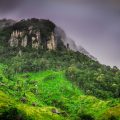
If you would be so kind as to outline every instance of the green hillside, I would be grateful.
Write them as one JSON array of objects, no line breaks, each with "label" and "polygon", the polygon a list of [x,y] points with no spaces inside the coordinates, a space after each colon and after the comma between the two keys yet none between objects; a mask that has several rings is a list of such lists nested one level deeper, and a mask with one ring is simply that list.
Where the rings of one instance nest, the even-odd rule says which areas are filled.
[{"label": "green hillside", "polygon": [[[4,75],[4,74],[1,69],[1,79],[2,79],[1,86],[0,91],[1,89],[0,96],[0,108],[1,116],[0,116],[2,120],[7,119],[2,116],[7,116],[10,120],[12,116],[13,118],[11,119],[17,119],[14,117],[23,117],[20,119],[26,119],[45,120],[43,119],[50,120],[68,120],[76,120],[81,118],[82,119],[102,119],[104,115],[106,120],[112,119],[112,117],[114,117],[118,120],[120,116],[119,112],[120,108],[119,104],[119,100],[115,99],[107,100],[100,100],[92,96],[88,96],[83,94],[85,93],[81,90],[75,85],[70,82],[65,76],[65,75],[64,71],[56,71],[50,70],[39,72],[30,72],[26,73],[16,74],[12,80],[8,80]],[[54,109],[60,113],[58,114],[53,112]],[[13,112],[17,110],[16,114]]]}]

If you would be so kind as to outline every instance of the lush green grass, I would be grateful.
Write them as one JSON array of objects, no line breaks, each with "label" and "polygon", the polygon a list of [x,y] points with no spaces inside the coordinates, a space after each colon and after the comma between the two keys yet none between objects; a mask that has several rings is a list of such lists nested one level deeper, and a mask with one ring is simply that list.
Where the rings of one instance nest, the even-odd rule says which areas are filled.
[{"label": "lush green grass", "polygon": [[[3,120],[18,120],[16,119],[20,116],[22,119],[23,120],[62,120],[66,118],[64,118],[60,115],[56,114],[54,114],[50,111],[54,108],[55,110],[55,107],[46,106],[42,107],[36,107],[38,106],[34,107],[26,104],[23,104],[19,102],[17,102],[12,98],[1,91],[0,92],[0,119]],[[19,112],[16,112],[17,111]],[[7,116],[4,116],[5,115]]]},{"label": "lush green grass", "polygon": [[[64,120],[70,119],[70,120],[74,119],[76,120],[81,118],[85,119],[86,115],[88,118],[86,119],[91,119],[93,118],[97,120],[98,119],[106,118],[106,120],[110,118],[112,115],[120,119],[119,107],[115,108],[119,103],[119,101],[114,99],[114,100],[105,101],[101,100],[98,99],[92,96],[87,96],[83,94],[83,92],[68,80],[67,80],[65,76],[64,71],[51,71],[47,71],[32,73],[18,74],[15,76],[13,80],[9,80],[9,81],[3,76],[2,81],[1,83],[5,83],[0,88],[3,92],[0,92],[0,107],[3,112],[5,107],[10,108],[8,107],[13,106],[19,110],[24,111],[26,115],[30,118],[37,120],[59,120],[66,119]],[[53,114],[51,111],[54,107],[59,110],[62,114]],[[25,99],[25,103],[22,103],[21,100],[23,98]],[[34,104],[35,106],[32,105]],[[111,114],[110,113],[111,110]]]}]

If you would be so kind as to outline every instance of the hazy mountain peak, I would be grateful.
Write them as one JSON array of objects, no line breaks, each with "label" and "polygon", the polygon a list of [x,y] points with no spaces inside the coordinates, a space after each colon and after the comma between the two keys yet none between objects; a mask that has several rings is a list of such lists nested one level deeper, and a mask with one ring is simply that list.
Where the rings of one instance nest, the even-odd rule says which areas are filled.
[{"label": "hazy mountain peak", "polygon": [[54,32],[55,30],[55,33],[57,37],[57,39],[61,39],[66,47],[68,43],[70,48],[70,49],[74,51],[78,51],[83,54],[88,56],[90,58],[96,61],[97,59],[93,56],[86,50],[80,45],[78,47],[76,44],[74,41],[75,40],[73,40],[67,36],[63,29],[61,29],[61,28],[56,26]]},{"label": "hazy mountain peak", "polygon": [[1,19],[0,22],[0,29],[10,26],[16,23],[16,21],[11,19]]}]

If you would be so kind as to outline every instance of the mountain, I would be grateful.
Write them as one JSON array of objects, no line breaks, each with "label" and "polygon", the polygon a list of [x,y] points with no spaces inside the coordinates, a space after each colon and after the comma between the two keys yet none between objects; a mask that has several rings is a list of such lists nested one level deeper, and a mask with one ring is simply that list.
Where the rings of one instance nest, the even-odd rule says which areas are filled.
[{"label": "mountain", "polygon": [[55,30],[55,33],[58,40],[60,38],[66,47],[68,43],[70,48],[70,49],[74,51],[79,51],[79,52],[84,54],[85,55],[86,55],[92,59],[97,61],[98,60],[94,57],[87,51],[81,46],[79,45],[78,47],[76,44],[74,41],[75,40],[70,39],[72,38],[67,37],[66,33],[63,31],[65,30],[63,30],[59,27],[56,26],[54,32]]},{"label": "mountain", "polygon": [[120,120],[120,71],[115,65],[112,69],[110,66],[102,65],[95,59],[83,48],[76,45],[73,40],[67,37],[64,31],[56,25],[51,21],[47,20],[33,18],[26,20],[22,20],[11,25],[4,27],[0,30],[0,120]]},{"label": "mountain", "polygon": [[[83,54],[88,56],[89,57],[94,60],[98,60],[96,58],[91,55],[90,54],[89,52],[85,50],[82,46],[76,46],[75,42],[71,39],[65,34],[64,30],[62,30],[59,26],[58,28],[55,24],[48,20],[31,19],[26,20],[22,20],[18,22],[17,22],[13,20],[9,20],[3,19],[4,20],[0,20],[0,28],[6,28],[10,27],[11,29],[11,31],[9,31],[9,34],[11,34],[11,38],[9,35],[9,38],[5,38],[5,39],[9,39],[8,41],[10,46],[12,47],[16,46],[16,47],[21,44],[22,47],[26,47],[28,44],[32,46],[33,48],[37,48],[37,50],[39,46],[42,42],[41,48],[42,47],[46,49],[55,49],[55,47],[61,49],[66,48],[68,43],[70,49],[74,51],[78,51]],[[46,28],[47,24],[49,24],[48,28],[47,26]],[[50,25],[53,27],[51,28],[50,27]],[[50,32],[48,29],[50,28]],[[46,31],[46,32],[44,31],[45,29]],[[38,25],[37,27],[35,26]],[[20,39],[22,40],[17,40]],[[46,25],[44,25],[45,23]],[[19,38],[20,37],[22,38]],[[60,48],[61,47],[63,48]]]}]

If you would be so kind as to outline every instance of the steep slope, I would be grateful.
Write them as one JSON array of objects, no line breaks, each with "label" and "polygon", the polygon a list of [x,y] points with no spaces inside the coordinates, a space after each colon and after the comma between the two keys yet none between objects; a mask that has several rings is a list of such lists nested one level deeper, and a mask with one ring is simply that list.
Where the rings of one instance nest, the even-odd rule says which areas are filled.
[{"label": "steep slope", "polygon": [[75,43],[74,40],[73,40],[67,36],[65,32],[63,31],[65,30],[63,30],[59,27],[56,26],[54,30],[54,31],[56,35],[56,39],[61,39],[65,46],[67,46],[67,44],[69,44],[69,48],[74,51],[78,51],[83,54],[86,55],[92,59],[97,61],[98,60],[94,57],[87,51],[81,46],[79,45],[78,47]]}]

